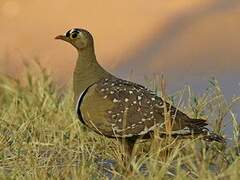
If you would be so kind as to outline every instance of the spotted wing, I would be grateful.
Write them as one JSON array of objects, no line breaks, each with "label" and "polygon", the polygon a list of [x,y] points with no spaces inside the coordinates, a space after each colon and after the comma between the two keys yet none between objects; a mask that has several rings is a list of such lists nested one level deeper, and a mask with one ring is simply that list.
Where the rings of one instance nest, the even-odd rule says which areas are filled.
[{"label": "spotted wing", "polygon": [[[101,80],[94,85],[94,91],[87,95],[93,99],[89,101],[89,105],[93,101],[95,101],[95,107],[89,107],[93,110],[88,110],[89,118],[93,127],[102,134],[107,136],[114,137],[129,137],[142,135],[146,134],[151,131],[157,127],[162,132],[166,132],[166,127],[164,117],[164,112],[168,111],[170,114],[170,119],[173,119],[172,130],[179,130],[184,128],[190,125],[199,126],[195,123],[191,123],[192,120],[186,115],[162,100],[160,97],[156,96],[153,92],[146,88],[138,84],[134,83],[124,80],[113,77]],[[97,118],[105,119],[103,120],[96,121]],[[96,115],[91,117],[90,119],[91,113]]]}]

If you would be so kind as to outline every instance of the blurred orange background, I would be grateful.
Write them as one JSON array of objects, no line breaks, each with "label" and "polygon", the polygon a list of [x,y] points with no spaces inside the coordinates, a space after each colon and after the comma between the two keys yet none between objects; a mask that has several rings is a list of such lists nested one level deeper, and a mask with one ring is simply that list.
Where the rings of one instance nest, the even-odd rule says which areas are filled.
[{"label": "blurred orange background", "polygon": [[153,0],[149,1],[143,0],[123,0],[119,1],[107,0],[102,1],[94,0],[85,1],[81,0],[49,0],[0,0],[0,72],[15,75],[22,71],[22,60],[26,59],[30,61],[38,57],[42,64],[53,72],[54,76],[58,81],[65,82],[71,80],[71,75],[77,55],[75,50],[68,44],[54,40],[54,37],[74,27],[86,28],[94,35],[97,57],[100,63],[108,70],[122,77],[127,77],[132,69],[136,79],[156,72],[166,74],[170,84],[183,84],[193,80],[196,76],[196,81],[203,79],[207,81],[211,76],[218,76],[228,82],[232,80],[237,84],[239,72],[240,58],[240,0],[171,0]]}]

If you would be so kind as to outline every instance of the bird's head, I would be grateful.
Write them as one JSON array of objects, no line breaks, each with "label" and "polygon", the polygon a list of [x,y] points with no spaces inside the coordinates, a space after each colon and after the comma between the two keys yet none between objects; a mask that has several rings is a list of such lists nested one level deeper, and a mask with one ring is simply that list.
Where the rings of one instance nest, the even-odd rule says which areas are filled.
[{"label": "bird's head", "polygon": [[91,34],[86,30],[77,28],[75,28],[68,31],[63,35],[59,35],[55,37],[55,39],[59,39],[67,42],[71,44],[80,51],[90,47],[91,49],[93,46],[93,38]]}]

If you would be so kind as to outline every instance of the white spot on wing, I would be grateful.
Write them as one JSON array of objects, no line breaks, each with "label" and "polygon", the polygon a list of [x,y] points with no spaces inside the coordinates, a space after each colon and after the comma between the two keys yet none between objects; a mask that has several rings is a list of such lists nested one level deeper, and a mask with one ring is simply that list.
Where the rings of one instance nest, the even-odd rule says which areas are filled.
[{"label": "white spot on wing", "polygon": [[118,101],[115,97],[113,100],[114,104],[115,103],[119,102],[119,99]]}]

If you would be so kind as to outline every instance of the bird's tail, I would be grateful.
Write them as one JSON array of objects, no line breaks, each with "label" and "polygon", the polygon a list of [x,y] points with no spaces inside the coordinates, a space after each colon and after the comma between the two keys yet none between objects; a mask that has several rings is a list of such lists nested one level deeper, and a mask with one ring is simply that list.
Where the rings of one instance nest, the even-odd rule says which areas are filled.
[{"label": "bird's tail", "polygon": [[188,126],[190,129],[192,134],[199,134],[199,137],[202,137],[203,140],[208,141],[214,141],[222,143],[225,143],[225,139],[221,136],[217,134],[212,131],[210,131],[206,126],[209,124],[205,121],[207,120],[201,119],[190,119],[188,125]]},{"label": "bird's tail", "polygon": [[160,138],[164,138],[165,137],[170,136],[174,138],[182,139],[186,139],[194,137],[197,137],[206,141],[210,141],[208,142],[215,141],[221,143],[225,143],[225,139],[221,136],[209,130],[206,126],[208,125],[206,121],[207,120],[199,119],[191,119],[189,118],[186,123],[186,128],[176,131],[174,131],[170,134],[162,133],[160,134]]},{"label": "bird's tail", "polygon": [[224,138],[222,136],[215,133],[211,131],[206,128],[206,129],[203,130],[207,132],[201,133],[184,133],[186,134],[174,133],[170,134],[162,133],[160,134],[160,138],[165,138],[171,136],[169,137],[180,139],[184,139],[197,138],[202,139],[209,142],[215,141],[221,143],[225,144],[224,143],[226,142]]},{"label": "bird's tail", "polygon": [[206,141],[211,141],[209,142],[215,141],[220,143],[224,143],[226,142],[224,138],[222,136],[215,133],[206,128],[206,130],[205,128],[203,134],[202,139]]}]

